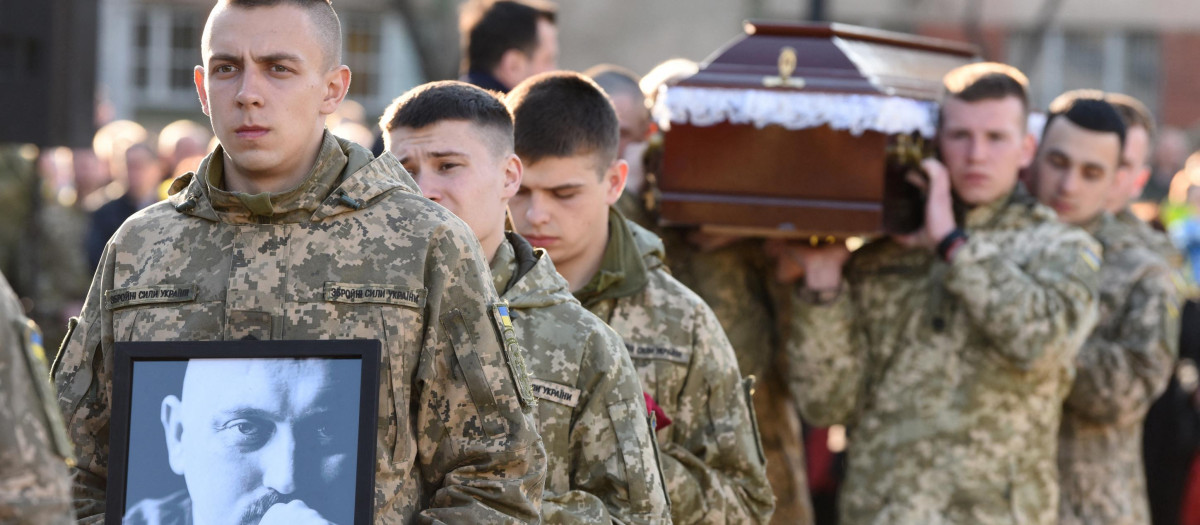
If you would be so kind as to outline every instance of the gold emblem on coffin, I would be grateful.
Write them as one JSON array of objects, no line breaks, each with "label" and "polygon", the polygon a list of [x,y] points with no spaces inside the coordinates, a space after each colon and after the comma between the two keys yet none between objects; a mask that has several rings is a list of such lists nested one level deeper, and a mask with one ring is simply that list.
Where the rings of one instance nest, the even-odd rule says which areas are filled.
[{"label": "gold emblem on coffin", "polygon": [[806,87],[803,78],[791,78],[797,66],[797,57],[795,49],[789,46],[786,46],[781,49],[778,60],[779,76],[767,76],[763,78],[763,85],[766,87],[787,87],[799,89]]},{"label": "gold emblem on coffin", "polygon": [[886,148],[886,152],[893,161],[901,165],[911,167],[918,167],[926,156],[926,144],[923,138],[919,135],[914,137],[907,134],[900,134],[895,137],[895,141]]}]

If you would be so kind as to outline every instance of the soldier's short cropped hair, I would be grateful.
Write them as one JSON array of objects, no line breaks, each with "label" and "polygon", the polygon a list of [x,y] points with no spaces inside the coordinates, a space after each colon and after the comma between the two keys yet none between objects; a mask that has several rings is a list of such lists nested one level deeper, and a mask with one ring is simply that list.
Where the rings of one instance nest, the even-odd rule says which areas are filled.
[{"label": "soldier's short cropped hair", "polygon": [[584,155],[595,155],[600,164],[596,167],[602,172],[616,159],[619,142],[619,123],[612,101],[594,81],[576,72],[550,72],[529,78],[513,89],[505,98],[514,120],[515,152],[528,166],[546,158],[563,158]]},{"label": "soldier's short cropped hair", "polygon": [[400,128],[421,129],[439,122],[450,120],[467,121],[486,133],[496,154],[512,153],[513,149],[513,119],[508,109],[496,94],[467,83],[456,81],[440,81],[425,84],[412,89],[394,100],[387,108],[380,120],[380,127],[384,133],[384,139],[390,149],[390,132]]},{"label": "soldier's short cropped hair", "polygon": [[332,0],[219,0],[210,15],[205,27],[204,38],[206,43],[208,38],[208,27],[211,23],[212,17],[224,7],[234,7],[248,9],[263,7],[272,7],[280,5],[289,5],[305,9],[317,30],[320,41],[326,60],[326,69],[331,69],[341,64],[341,55],[342,35],[340,21],[332,5]]},{"label": "soldier's short cropped hair", "polygon": [[550,3],[537,0],[473,0],[463,5],[460,12],[459,27],[462,40],[461,47],[464,53],[462,67],[464,73],[473,70],[490,72],[498,66],[505,52],[514,48],[531,56],[539,44],[538,33],[538,21],[544,20],[552,24],[556,23],[556,8]]},{"label": "soldier's short cropped hair", "polygon": [[980,62],[961,66],[950,71],[943,78],[943,99],[953,98],[969,102],[976,102],[986,100],[997,100],[1015,96],[1021,103],[1023,114],[1027,115],[1029,110],[1028,87],[1028,78],[1016,68],[1005,64],[993,62]]},{"label": "soldier's short cropped hair", "polygon": [[1072,123],[1084,129],[1102,133],[1113,133],[1117,135],[1120,145],[1118,156],[1123,149],[1126,133],[1126,126],[1120,115],[1114,107],[1106,101],[1104,93],[1096,90],[1074,90],[1062,94],[1055,98],[1048,107],[1048,113],[1042,135],[1044,137],[1054,121],[1059,118],[1065,118]]},{"label": "soldier's short cropped hair", "polygon": [[1129,95],[1118,93],[1106,93],[1103,98],[1110,103],[1122,118],[1127,128],[1140,127],[1145,129],[1151,141],[1156,137],[1157,129],[1155,120],[1149,109],[1139,100]]}]

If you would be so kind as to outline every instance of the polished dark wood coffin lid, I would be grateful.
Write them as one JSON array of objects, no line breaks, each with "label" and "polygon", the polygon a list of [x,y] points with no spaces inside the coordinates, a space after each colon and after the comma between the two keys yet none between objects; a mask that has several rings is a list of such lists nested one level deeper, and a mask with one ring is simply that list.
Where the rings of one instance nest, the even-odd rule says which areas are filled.
[{"label": "polished dark wood coffin lid", "polygon": [[[871,130],[858,135],[824,126],[793,131],[772,124],[763,128],[725,123],[708,126],[674,123],[664,137],[663,165],[658,180],[661,217],[666,224],[700,225],[713,230],[754,235],[815,235],[852,236],[889,231],[884,221],[884,203],[890,195],[884,178],[889,136]],[[974,60],[976,48],[965,44],[839,24],[800,24],[750,22],[745,25],[746,32],[709,58],[698,73],[679,82],[676,86],[895,96],[932,101],[940,95],[942,76],[951,69]],[[795,68],[789,77],[803,81],[780,82],[780,56],[785,46],[795,50]]]}]

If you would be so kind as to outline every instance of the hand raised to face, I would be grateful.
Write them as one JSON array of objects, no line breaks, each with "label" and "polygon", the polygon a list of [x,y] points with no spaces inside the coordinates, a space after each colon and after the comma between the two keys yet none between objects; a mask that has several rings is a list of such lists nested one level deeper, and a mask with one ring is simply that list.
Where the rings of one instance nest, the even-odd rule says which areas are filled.
[{"label": "hand raised to face", "polygon": [[294,500],[287,503],[278,503],[272,506],[264,515],[258,525],[334,525],[333,523],[323,518],[319,512],[310,508],[301,500]]}]

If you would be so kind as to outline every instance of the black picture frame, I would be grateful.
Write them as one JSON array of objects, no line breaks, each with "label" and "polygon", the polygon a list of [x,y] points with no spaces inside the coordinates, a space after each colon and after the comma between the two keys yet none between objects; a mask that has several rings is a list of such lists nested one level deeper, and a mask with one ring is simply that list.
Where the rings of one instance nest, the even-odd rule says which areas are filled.
[{"label": "black picture frame", "polygon": [[[209,493],[237,492],[233,479],[254,479],[256,467],[261,486],[243,494],[224,512],[263,513],[271,504],[308,495],[338,516],[348,516],[346,504],[352,506],[353,525],[369,525],[373,519],[378,395],[381,343],[377,340],[322,340],[317,341],[241,340],[235,341],[119,342],[114,345],[109,464],[106,503],[106,523],[123,524],[127,513],[141,503],[160,509],[190,509],[193,504],[190,486],[215,487],[201,491],[209,501],[217,501]],[[289,450],[288,475],[297,490],[289,496],[269,488],[263,464],[280,465],[276,450]],[[172,446],[171,429],[187,429],[182,420],[207,422],[234,417],[227,426],[194,424],[196,446]],[[260,404],[293,411],[308,398],[313,410],[281,427],[280,420],[255,407]],[[193,479],[175,470],[174,462],[199,466]],[[237,471],[217,480],[209,470],[227,465]],[[238,461],[209,461],[200,451],[217,450],[221,458]],[[182,395],[189,368],[195,374],[189,396]],[[177,427],[168,425],[169,404],[181,424]],[[164,471],[176,476],[174,486],[183,485],[182,496],[163,475]],[[232,399],[255,398],[259,401],[229,405]],[[274,377],[275,381],[233,380],[237,378]],[[148,488],[158,489],[158,497],[147,495]],[[347,479],[353,479],[353,490],[345,489]],[[191,399],[198,399],[186,411],[182,408]],[[157,432],[146,420],[158,421]],[[346,502],[345,492],[352,493],[352,501]],[[178,430],[174,435],[183,436],[188,430]],[[315,448],[302,450],[300,446],[310,444]],[[316,477],[301,477],[301,470]],[[198,411],[211,417],[194,416]],[[150,413],[156,402],[160,408]]]}]

